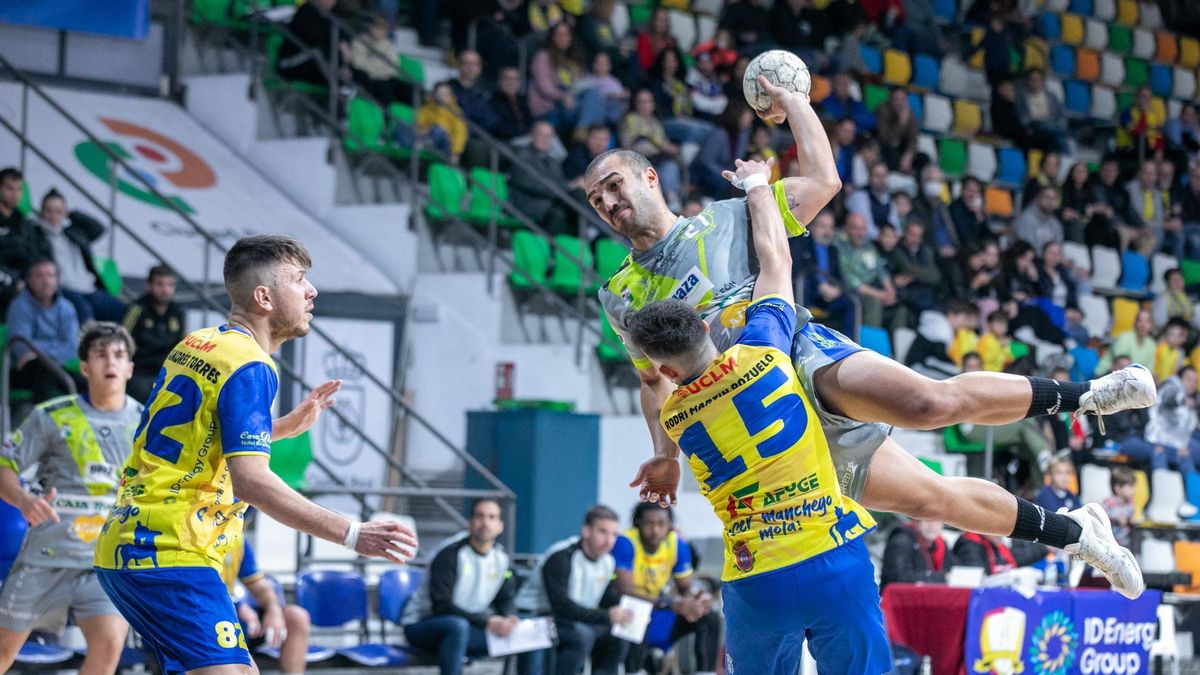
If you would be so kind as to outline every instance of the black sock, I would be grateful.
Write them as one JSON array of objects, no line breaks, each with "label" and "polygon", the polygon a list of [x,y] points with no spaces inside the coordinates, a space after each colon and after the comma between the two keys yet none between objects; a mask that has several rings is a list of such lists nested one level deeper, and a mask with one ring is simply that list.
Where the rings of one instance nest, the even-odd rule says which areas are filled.
[{"label": "black sock", "polygon": [[1017,496],[1017,515],[1015,525],[1010,537],[1042,544],[1061,549],[1080,540],[1082,528],[1076,521],[1064,515],[1048,511]]},{"label": "black sock", "polygon": [[1079,399],[1091,386],[1090,382],[1081,383],[1061,382],[1049,378],[1033,377],[1027,377],[1031,385],[1032,393],[1030,408],[1026,414],[1026,418],[1055,414],[1062,412],[1073,412],[1079,409]]}]

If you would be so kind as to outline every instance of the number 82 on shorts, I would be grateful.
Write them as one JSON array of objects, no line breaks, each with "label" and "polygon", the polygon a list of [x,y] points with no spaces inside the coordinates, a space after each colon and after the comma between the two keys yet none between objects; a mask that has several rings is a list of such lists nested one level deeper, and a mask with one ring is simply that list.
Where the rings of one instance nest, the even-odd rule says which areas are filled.
[{"label": "number 82 on shorts", "polygon": [[236,623],[228,621],[220,621],[215,624],[214,627],[216,633],[217,643],[220,647],[229,649],[239,647],[243,649],[248,649],[240,623]]}]

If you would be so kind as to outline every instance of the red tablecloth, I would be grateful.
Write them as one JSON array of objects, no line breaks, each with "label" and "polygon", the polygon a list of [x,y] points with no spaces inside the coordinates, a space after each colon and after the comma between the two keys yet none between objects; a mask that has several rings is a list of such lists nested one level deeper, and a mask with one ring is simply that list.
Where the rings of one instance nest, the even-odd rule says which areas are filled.
[{"label": "red tablecloth", "polygon": [[971,589],[950,587],[939,585],[892,583],[885,588],[881,602],[890,639],[894,642],[906,645],[921,654],[931,656],[933,675],[959,675],[965,672],[964,666],[965,637]]}]

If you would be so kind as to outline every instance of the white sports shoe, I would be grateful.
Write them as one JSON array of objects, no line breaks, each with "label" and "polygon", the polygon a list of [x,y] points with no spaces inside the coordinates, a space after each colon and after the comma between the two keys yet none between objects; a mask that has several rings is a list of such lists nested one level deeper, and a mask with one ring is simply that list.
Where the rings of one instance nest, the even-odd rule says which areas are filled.
[{"label": "white sports shoe", "polygon": [[1079,542],[1067,546],[1064,551],[1091,565],[1103,573],[1117,592],[1130,599],[1136,599],[1145,591],[1145,584],[1140,568],[1133,554],[1127,549],[1119,545],[1114,538],[1110,521],[1105,511],[1099,504],[1092,502],[1064,514],[1078,523],[1083,528]]},{"label": "white sports shoe", "polygon": [[1078,416],[1089,413],[1097,415],[1099,431],[1104,435],[1105,431],[1102,416],[1125,410],[1151,407],[1156,402],[1157,393],[1152,374],[1141,364],[1134,364],[1091,381],[1091,388],[1080,397],[1078,409],[1074,415]]}]

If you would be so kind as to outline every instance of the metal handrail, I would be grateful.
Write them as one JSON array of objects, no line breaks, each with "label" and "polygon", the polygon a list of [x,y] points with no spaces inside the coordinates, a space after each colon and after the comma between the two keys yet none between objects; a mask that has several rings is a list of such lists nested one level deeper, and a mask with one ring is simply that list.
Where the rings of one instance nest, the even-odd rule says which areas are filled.
[{"label": "metal handrail", "polygon": [[74,379],[54,360],[29,339],[23,336],[17,336],[9,335],[7,343],[0,358],[0,368],[4,369],[0,375],[0,437],[8,439],[11,430],[10,405],[11,382],[10,384],[11,354],[12,348],[18,344],[23,345],[35,354],[37,360],[47,367],[49,371],[64,387],[70,396],[78,393]]},{"label": "metal handrail", "polygon": [[[222,254],[226,252],[226,248],[192,218],[159,192],[155,185],[134,169],[26,76],[11,65],[8,60],[0,56],[0,66],[55,110],[102,150],[112,163],[124,169],[164,205],[187,223],[205,242]],[[509,490],[496,476],[471,455],[451,442],[448,438],[408,404],[399,393],[384,383],[371,371],[360,364],[354,356],[320,327],[316,321],[310,325],[311,331],[320,337],[340,355],[366,376],[367,380],[386,393],[397,407],[402,409],[444,446],[449,449],[460,459],[498,489]],[[209,295],[207,282],[200,290],[202,299],[211,306],[215,303]],[[25,135],[4,123],[22,142],[22,147],[28,146],[32,147]],[[95,201],[91,200],[100,208],[116,222],[116,215]],[[147,250],[153,252],[151,248],[138,238],[139,243]],[[85,194],[89,194],[76,183],[75,187]],[[55,170],[70,180],[64,171]],[[339,417],[345,424],[349,421]],[[207,264],[204,275],[208,274]],[[384,453],[387,458],[391,453]]]}]

